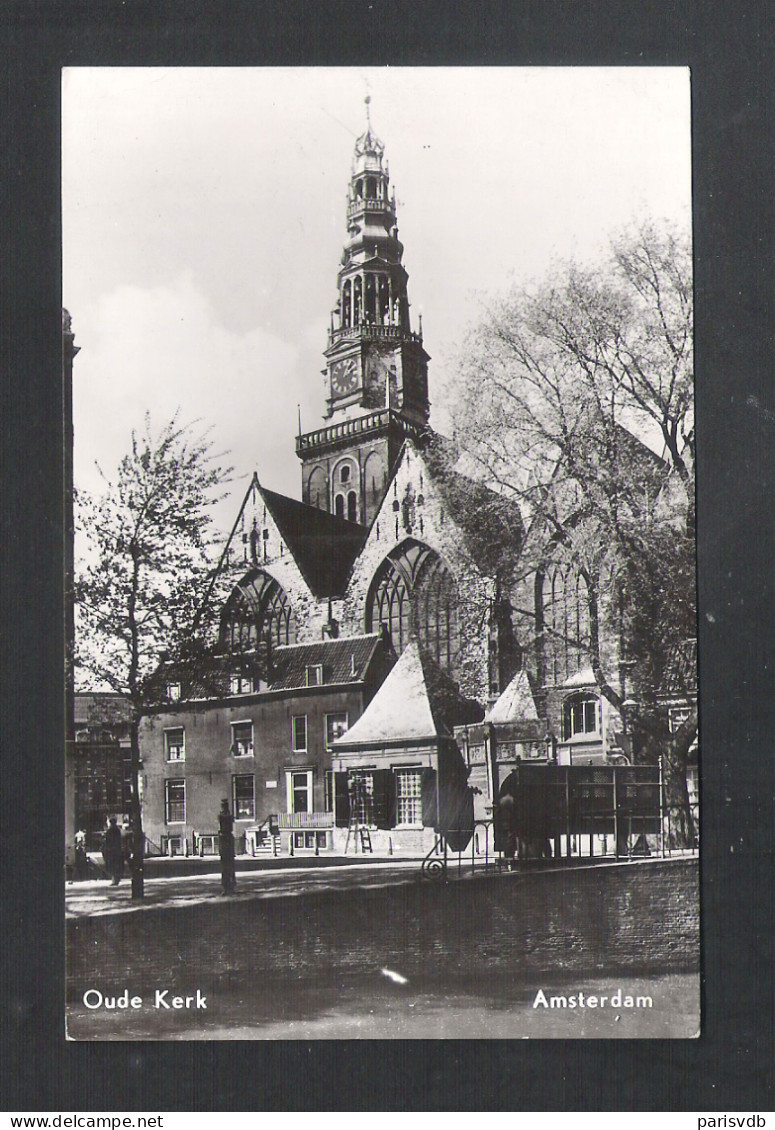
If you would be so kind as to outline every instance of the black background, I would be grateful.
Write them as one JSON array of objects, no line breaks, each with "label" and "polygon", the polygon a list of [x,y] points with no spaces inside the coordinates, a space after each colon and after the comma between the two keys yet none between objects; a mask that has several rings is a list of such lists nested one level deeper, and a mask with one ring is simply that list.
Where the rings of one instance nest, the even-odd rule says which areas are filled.
[{"label": "black background", "polygon": [[[0,741],[2,904],[2,1107],[7,1111],[311,1111],[772,1110],[775,1070],[773,798],[775,561],[773,540],[775,392],[771,370],[773,318],[773,7],[765,3],[618,2],[383,0],[250,2],[5,0],[0,16],[2,284],[2,569],[2,733]],[[696,1041],[343,1042],[79,1044],[64,1041],[62,834],[62,471],[60,177],[60,68],[67,65],[691,65],[693,114],[702,778],[703,782],[703,1035]]]}]

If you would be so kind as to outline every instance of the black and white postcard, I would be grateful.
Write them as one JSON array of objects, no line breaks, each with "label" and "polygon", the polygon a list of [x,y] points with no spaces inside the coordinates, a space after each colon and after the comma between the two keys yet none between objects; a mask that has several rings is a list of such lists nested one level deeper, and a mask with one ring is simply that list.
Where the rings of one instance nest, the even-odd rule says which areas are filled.
[{"label": "black and white postcard", "polygon": [[685,67],[65,67],[62,73],[63,356],[66,422],[67,737],[65,771],[67,1034],[72,1041],[693,1038],[700,1034],[700,841],[695,504],[694,331],[689,68]]}]

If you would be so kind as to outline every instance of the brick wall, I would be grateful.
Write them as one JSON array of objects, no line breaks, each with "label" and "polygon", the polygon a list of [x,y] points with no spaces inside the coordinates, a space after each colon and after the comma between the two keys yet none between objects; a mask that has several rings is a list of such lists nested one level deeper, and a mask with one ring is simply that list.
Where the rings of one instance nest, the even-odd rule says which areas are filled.
[{"label": "brick wall", "polygon": [[69,992],[75,999],[98,980],[103,991],[176,986],[181,992],[210,986],[230,975],[309,978],[360,973],[386,965],[409,975],[449,979],[489,972],[522,974],[630,970],[697,969],[699,958],[699,908],[697,860],[658,861],[541,873],[505,873],[445,884],[419,880],[401,885],[229,901],[214,900],[179,908],[152,908],[67,921]]}]

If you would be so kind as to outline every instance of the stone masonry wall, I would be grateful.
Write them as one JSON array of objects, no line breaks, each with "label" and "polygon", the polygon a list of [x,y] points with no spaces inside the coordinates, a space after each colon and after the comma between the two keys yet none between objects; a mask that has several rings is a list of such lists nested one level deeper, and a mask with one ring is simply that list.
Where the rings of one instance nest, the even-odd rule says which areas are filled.
[{"label": "stone masonry wall", "polygon": [[543,872],[493,874],[447,883],[418,880],[395,886],[373,886],[292,896],[205,901],[191,906],[143,909],[67,921],[68,991],[73,1000],[98,981],[103,992],[174,987],[175,992],[205,990],[227,977],[310,979],[331,975],[357,975],[386,965],[404,974],[442,979],[504,973],[517,977],[546,972],[591,974],[616,971],[698,969],[699,954],[698,860],[664,860]]}]

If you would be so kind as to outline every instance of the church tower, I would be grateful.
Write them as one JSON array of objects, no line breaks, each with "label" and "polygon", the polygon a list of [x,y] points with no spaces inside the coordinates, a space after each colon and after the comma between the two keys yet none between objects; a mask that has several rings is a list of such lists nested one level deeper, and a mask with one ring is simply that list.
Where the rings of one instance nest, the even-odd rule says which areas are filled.
[{"label": "church tower", "polygon": [[430,359],[423,347],[421,332],[411,332],[406,271],[402,263],[403,246],[398,237],[395,195],[391,191],[383,143],[372,133],[367,96],[367,130],[356,141],[347,202],[347,234],[338,274],[338,302],[332,314],[326,357],[326,427],[297,437],[296,450],[302,462],[302,501],[364,526],[371,522],[385,494],[390,476],[406,436],[417,439],[426,431],[429,414],[427,364]]}]

